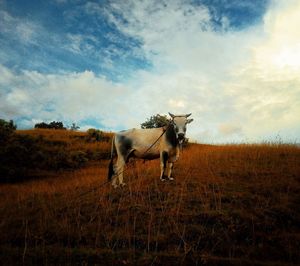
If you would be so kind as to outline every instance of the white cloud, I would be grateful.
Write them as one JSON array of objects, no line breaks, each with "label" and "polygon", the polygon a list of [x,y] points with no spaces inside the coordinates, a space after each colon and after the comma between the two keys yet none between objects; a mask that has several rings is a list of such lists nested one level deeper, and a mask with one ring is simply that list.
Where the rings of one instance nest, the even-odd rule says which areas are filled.
[{"label": "white cloud", "polygon": [[300,130],[299,132],[300,94],[300,55],[299,51],[300,39],[300,35],[298,27],[300,20],[299,14],[300,10],[300,5],[299,1],[287,1],[284,5],[274,4],[265,16],[264,30],[265,34],[252,50],[252,55],[248,61],[243,62],[233,74],[231,82],[229,82],[224,86],[224,90],[228,92],[235,101],[234,105],[240,121],[245,121],[243,128],[244,133],[249,137],[253,138],[266,137],[281,133],[288,139],[294,140],[299,139]]},{"label": "white cloud", "polygon": [[5,37],[10,36],[13,40],[18,41],[19,41],[25,45],[28,44],[34,44],[36,41],[37,36],[37,32],[42,32],[40,26],[36,24],[26,20],[22,20],[18,18],[12,16],[7,12],[3,10],[0,10],[0,31]]},{"label": "white cloud", "polygon": [[[2,86],[11,84],[12,80],[13,80],[14,76],[9,69],[6,68],[1,65],[0,66],[0,84],[2,84]],[[0,92],[1,94],[1,90]]]},{"label": "white cloud", "polygon": [[[29,118],[26,123],[28,124],[28,120],[35,121],[62,120],[67,122],[80,121],[92,117],[100,122],[108,117],[114,117],[123,113],[122,106],[118,100],[128,92],[128,88],[122,85],[113,83],[102,77],[95,76],[93,72],[87,71],[80,73],[72,73],[52,75],[46,75],[33,71],[25,71],[20,74],[12,73],[6,67],[1,66],[0,70],[8,76],[12,77],[10,84],[16,84],[5,90],[4,83],[0,81],[0,87],[6,97],[1,97],[0,102],[0,111],[8,117],[15,118],[22,116]],[[116,120],[115,124],[108,125],[112,128],[120,124],[120,120]]]},{"label": "white cloud", "polygon": [[[161,71],[172,68],[188,72],[192,71],[196,74],[204,75],[223,74],[234,64],[243,59],[247,56],[247,50],[253,43],[254,39],[252,32],[214,32],[210,23],[211,18],[208,9],[204,6],[194,6],[178,0],[165,3],[154,1],[127,1],[113,5],[115,11],[108,14],[110,19],[121,31],[142,41],[145,53],[157,69]],[[223,17],[224,24],[227,18]]]},{"label": "white cloud", "polygon": [[224,124],[220,124],[218,129],[219,129],[220,134],[226,136],[230,136],[234,134],[241,134],[241,128],[240,126],[233,123],[222,123]]},{"label": "white cloud", "polygon": [[[300,38],[298,29],[299,21],[300,4],[296,1],[288,1],[285,5],[271,4],[262,24],[237,32],[230,31],[222,32],[215,32],[210,28],[208,12],[205,7],[194,7],[190,5],[182,5],[182,1],[175,1],[167,6],[150,2],[132,2],[128,5],[115,6],[115,12],[119,12],[128,23],[124,24],[113,15],[111,19],[123,32],[136,37],[142,40],[144,50],[155,66],[155,71],[151,73],[139,73],[140,87],[135,96],[140,102],[138,109],[147,114],[170,111],[174,112],[191,111],[196,119],[190,131],[193,136],[202,136],[200,132],[206,132],[204,140],[222,141],[230,139],[239,140],[267,137],[282,132],[288,138],[295,138],[300,132],[296,126],[299,122],[300,72],[299,43]],[[224,125],[230,125],[231,130],[225,130]],[[225,28],[226,18],[223,18]],[[231,121],[236,121],[233,126]]]}]

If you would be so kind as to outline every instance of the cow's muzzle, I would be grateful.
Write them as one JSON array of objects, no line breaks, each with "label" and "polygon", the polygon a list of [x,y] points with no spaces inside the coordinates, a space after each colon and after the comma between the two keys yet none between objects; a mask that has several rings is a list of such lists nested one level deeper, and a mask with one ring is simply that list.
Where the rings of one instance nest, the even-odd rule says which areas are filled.
[{"label": "cow's muzzle", "polygon": [[185,137],[183,133],[179,133],[178,135],[178,139],[181,143],[183,141]]}]

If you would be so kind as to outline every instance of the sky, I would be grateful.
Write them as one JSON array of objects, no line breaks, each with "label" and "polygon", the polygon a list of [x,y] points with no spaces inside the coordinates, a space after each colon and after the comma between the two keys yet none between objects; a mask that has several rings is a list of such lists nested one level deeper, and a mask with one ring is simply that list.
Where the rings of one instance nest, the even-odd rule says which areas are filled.
[{"label": "sky", "polygon": [[193,123],[188,125],[187,137],[202,143],[233,143],[271,141],[300,142],[300,0],[143,0],[109,0],[91,1],[69,0],[29,0],[0,0],[0,118],[14,121],[20,129],[29,128],[40,122],[62,121],[66,126],[75,123],[82,129],[95,128],[107,131],[117,131],[140,126],[148,118],[156,114],[181,114],[192,113]]}]

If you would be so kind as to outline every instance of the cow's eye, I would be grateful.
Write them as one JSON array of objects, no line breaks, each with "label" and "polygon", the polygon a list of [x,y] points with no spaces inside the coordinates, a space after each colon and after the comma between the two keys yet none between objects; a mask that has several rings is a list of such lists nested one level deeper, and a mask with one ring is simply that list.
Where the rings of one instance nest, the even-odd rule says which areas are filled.
[{"label": "cow's eye", "polygon": [[179,130],[177,126],[176,126],[175,130],[177,131],[175,132],[179,132]]}]

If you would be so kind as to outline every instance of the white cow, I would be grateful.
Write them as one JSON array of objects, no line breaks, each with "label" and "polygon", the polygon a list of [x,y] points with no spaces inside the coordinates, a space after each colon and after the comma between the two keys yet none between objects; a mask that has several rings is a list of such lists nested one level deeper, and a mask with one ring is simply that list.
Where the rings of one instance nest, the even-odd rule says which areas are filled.
[{"label": "white cow", "polygon": [[[179,157],[179,148],[185,138],[186,129],[186,125],[194,120],[192,119],[186,119],[192,114],[182,115],[174,115],[170,113],[171,119],[168,125],[159,128],[143,129],[132,129],[120,132],[115,135],[112,142],[111,160],[109,165],[108,178],[110,181],[112,178],[112,184],[115,189],[118,185],[117,180],[120,186],[124,186],[123,177],[124,167],[130,157],[145,159],[153,159],[160,158],[161,171],[160,178],[164,182],[166,179],[173,180],[172,173],[173,164]],[[113,163],[113,153],[116,149],[117,157],[117,161],[115,165]],[[167,168],[167,177],[165,174]]]}]

